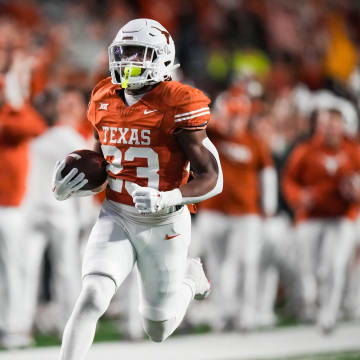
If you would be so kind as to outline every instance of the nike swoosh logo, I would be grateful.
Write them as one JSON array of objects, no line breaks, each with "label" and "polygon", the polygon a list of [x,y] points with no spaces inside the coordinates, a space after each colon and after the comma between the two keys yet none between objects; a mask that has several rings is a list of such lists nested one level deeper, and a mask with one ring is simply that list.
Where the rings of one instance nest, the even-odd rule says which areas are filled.
[{"label": "nike swoosh logo", "polygon": [[145,109],[144,112],[145,115],[148,114],[158,111],[156,110],[149,110]]},{"label": "nike swoosh logo", "polygon": [[172,239],[180,235],[181,234],[170,235],[166,234],[165,239],[168,240]]}]

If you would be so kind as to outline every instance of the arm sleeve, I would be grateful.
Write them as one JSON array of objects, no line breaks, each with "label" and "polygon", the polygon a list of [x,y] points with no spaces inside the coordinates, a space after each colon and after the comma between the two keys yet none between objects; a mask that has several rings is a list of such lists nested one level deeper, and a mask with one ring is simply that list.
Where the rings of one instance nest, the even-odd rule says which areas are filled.
[{"label": "arm sleeve", "polygon": [[218,174],[216,183],[214,187],[208,193],[194,197],[183,197],[183,204],[192,204],[200,202],[210,198],[222,192],[223,188],[223,178],[222,167],[221,167],[219,155],[216,148],[213,144],[209,139],[210,138],[205,138],[202,143],[205,148],[213,155],[216,161],[218,169]]},{"label": "arm sleeve", "polygon": [[261,194],[262,194],[261,198],[262,208],[265,215],[271,216],[275,214],[277,209],[278,197],[278,183],[277,174],[274,168],[269,166],[263,169],[260,173],[260,180]]},{"label": "arm sleeve", "polygon": [[274,168],[272,159],[271,154],[267,146],[259,139],[257,143],[259,160],[258,165],[260,171],[259,175],[259,179],[261,192],[261,203],[264,214],[269,216],[274,215],[277,209],[278,191],[278,181],[276,171]]},{"label": "arm sleeve", "polygon": [[201,195],[189,197],[183,197],[181,192],[179,188],[169,191],[164,193],[168,195],[165,201],[166,205],[164,206],[169,206],[183,204],[194,204],[208,199],[222,192],[223,186],[223,175],[219,157],[218,153],[215,147],[209,139],[210,138],[206,138],[202,141],[202,145],[213,155],[215,159],[217,164],[218,170],[217,180],[215,186],[206,193]]},{"label": "arm sleeve", "polygon": [[210,119],[210,111],[209,106],[210,100],[200,90],[190,87],[186,87],[186,89],[182,89],[182,91],[175,96],[178,98],[178,104],[174,109],[174,111],[171,116],[170,123],[171,121],[170,132],[172,133],[178,129],[195,130],[201,129],[205,129]]}]

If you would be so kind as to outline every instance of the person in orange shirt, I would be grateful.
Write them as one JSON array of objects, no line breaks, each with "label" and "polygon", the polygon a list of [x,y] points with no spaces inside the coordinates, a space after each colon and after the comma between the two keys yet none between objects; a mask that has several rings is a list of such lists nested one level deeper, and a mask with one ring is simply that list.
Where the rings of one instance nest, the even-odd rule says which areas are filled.
[{"label": "person in orange shirt", "polygon": [[335,325],[344,287],[346,270],[354,244],[354,220],[357,216],[359,211],[358,190],[352,180],[360,170],[360,150],[358,144],[346,137],[344,121],[341,112],[336,109],[325,109],[319,111],[315,133],[312,138],[299,144],[290,155],[283,179],[283,191],[287,201],[294,211],[296,218],[295,236],[298,255],[298,271],[300,283],[300,294],[302,301],[302,317],[308,320],[313,320],[316,315],[316,304],[318,300],[320,304],[317,320],[319,325],[324,332],[332,331]]},{"label": "person in orange shirt", "polygon": [[[215,104],[216,114],[216,124],[212,128],[216,136],[212,138],[218,149],[223,170],[224,178],[224,187],[222,193],[202,203],[194,229],[195,236],[202,239],[202,245],[206,253],[209,271],[214,287],[213,299],[215,308],[215,318],[210,320],[214,328],[221,329],[229,325],[242,330],[253,330],[256,326],[256,314],[257,292],[260,262],[260,256],[262,248],[262,215],[269,216],[275,212],[277,205],[277,179],[270,153],[263,142],[247,129],[250,115],[250,101],[246,94],[235,93],[230,90],[219,96]],[[241,285],[240,300],[237,294],[237,288]],[[226,306],[222,306],[225,298]]]},{"label": "person in orange shirt", "polygon": [[45,251],[48,250],[48,256],[51,266],[51,285],[50,289],[51,301],[41,306],[36,319],[36,327],[43,333],[49,332],[61,335],[64,328],[66,320],[70,314],[81,287],[80,277],[81,269],[79,235],[82,231],[87,231],[95,223],[99,207],[94,205],[91,197],[75,198],[59,204],[52,195],[51,186],[53,165],[58,160],[63,158],[73,151],[87,148],[87,143],[85,139],[78,131],[78,126],[86,114],[86,100],[80,91],[72,88],[67,88],[61,91],[56,98],[49,96],[48,103],[43,105],[52,110],[47,113],[49,120],[53,125],[47,129],[44,133],[31,141],[29,152],[30,162],[30,173],[28,177],[28,190],[25,202],[26,209],[29,214],[27,224],[27,240],[23,247],[28,255],[24,262],[27,270],[24,277],[26,285],[23,289],[23,295],[27,299],[22,321],[23,326],[30,334],[33,327],[38,303],[38,292],[42,278],[41,273]]},{"label": "person in orange shirt", "polygon": [[26,91],[30,88],[26,82],[30,80],[31,62],[26,54],[14,51],[11,41],[4,44],[0,43],[0,162],[2,170],[0,174],[0,282],[2,286],[1,295],[0,326],[2,335],[0,341],[1,345],[7,348],[29,345],[32,341],[28,334],[23,333],[19,309],[23,306],[22,295],[22,261],[23,253],[21,244],[24,240],[24,232],[25,218],[23,206],[25,196],[29,165],[28,153],[30,140],[44,131],[46,126],[43,120],[28,102],[29,93]]}]

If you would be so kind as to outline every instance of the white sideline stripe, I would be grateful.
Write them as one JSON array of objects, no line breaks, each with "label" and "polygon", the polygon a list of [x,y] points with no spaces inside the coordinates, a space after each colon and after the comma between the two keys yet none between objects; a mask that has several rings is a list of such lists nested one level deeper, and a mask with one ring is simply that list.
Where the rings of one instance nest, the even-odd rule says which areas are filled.
[{"label": "white sideline stripe", "polygon": [[[281,359],[292,356],[301,356],[319,354],[338,353],[342,351],[360,350],[360,343],[357,338],[360,331],[360,325],[355,323],[340,324],[332,336],[322,336],[316,326],[302,326],[283,328],[261,332],[255,332],[246,336],[236,333],[195,335],[191,336],[180,336],[172,337],[160,345],[147,341],[131,343],[126,341],[108,342],[94,344],[88,355],[87,360],[112,359],[121,354],[123,359],[143,360],[146,353],[146,360],[157,360],[161,359],[184,360],[226,360]],[[1,351],[0,356],[1,360],[58,360],[59,347],[46,347],[27,350]],[[199,356],[199,349],[202,350]]]},{"label": "white sideline stripe", "polygon": [[175,119],[175,122],[178,122],[190,119],[201,116],[208,114],[210,114],[210,111],[209,110],[201,113],[186,117],[183,118]]},{"label": "white sideline stripe", "polygon": [[209,110],[209,107],[206,107],[196,110],[185,113],[175,115],[175,118],[177,118],[192,114],[206,110]]}]

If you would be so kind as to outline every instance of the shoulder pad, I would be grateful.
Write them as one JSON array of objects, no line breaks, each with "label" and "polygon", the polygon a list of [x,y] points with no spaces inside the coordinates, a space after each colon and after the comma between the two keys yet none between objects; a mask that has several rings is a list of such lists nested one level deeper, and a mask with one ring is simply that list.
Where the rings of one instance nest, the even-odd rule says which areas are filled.
[{"label": "shoulder pad", "polygon": [[118,86],[113,84],[111,81],[111,77],[107,77],[96,84],[92,92],[92,100],[98,100],[102,98],[110,93],[115,91],[118,87]]},{"label": "shoulder pad", "polygon": [[188,85],[183,84],[176,81],[165,81],[158,85],[158,86],[153,93],[151,100],[148,98],[151,102],[156,103],[161,107],[165,107],[170,108],[179,107],[196,102],[200,102],[208,104],[210,103],[210,99],[200,90],[192,87]]}]

